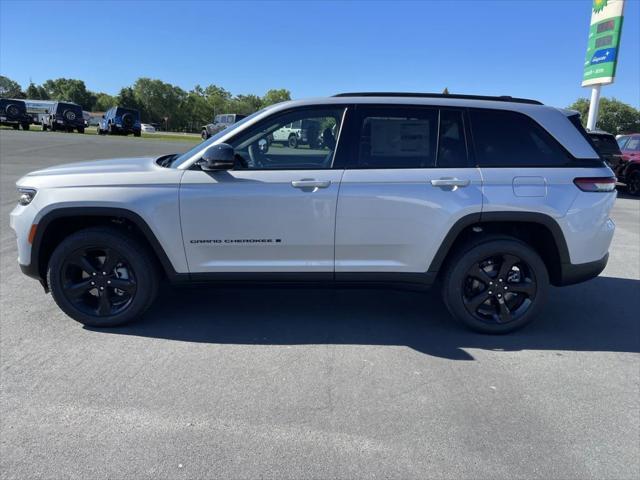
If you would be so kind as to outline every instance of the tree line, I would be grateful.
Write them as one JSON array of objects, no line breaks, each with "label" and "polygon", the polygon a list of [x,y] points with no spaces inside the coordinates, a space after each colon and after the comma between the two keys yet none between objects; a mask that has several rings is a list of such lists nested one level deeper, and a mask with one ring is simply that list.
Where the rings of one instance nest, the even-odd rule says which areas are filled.
[{"label": "tree line", "polygon": [[[271,89],[262,96],[252,95],[235,95],[221,87],[212,84],[206,87],[197,85],[189,91],[157,79],[139,78],[133,85],[122,88],[118,94],[114,96],[105,93],[89,91],[82,80],[61,78],[48,80],[40,85],[30,83],[25,90],[16,82],[4,76],[0,76],[0,97],[37,99],[66,100],[77,103],[88,111],[105,111],[115,105],[132,108],[140,110],[142,121],[146,123],[158,123],[172,131],[198,131],[201,126],[210,122],[215,114],[225,113],[250,114],[266,106],[290,99],[290,92],[286,89]],[[634,132],[640,132],[640,110],[613,98],[602,98],[597,125],[599,129],[615,134]],[[582,121],[586,124],[589,100],[585,98],[581,98],[568,107],[581,113]],[[449,93],[447,88],[444,93]]]},{"label": "tree line", "polygon": [[133,85],[122,88],[118,94],[113,96],[106,93],[89,91],[82,80],[62,78],[48,80],[40,85],[30,83],[24,91],[16,81],[4,76],[0,76],[0,98],[25,98],[37,100],[65,100],[80,104],[85,111],[103,112],[116,105],[139,110],[143,123],[157,123],[172,131],[199,131],[201,126],[212,121],[214,115],[224,113],[234,113],[247,115],[272,104],[291,99],[289,89],[271,89],[262,96],[252,94],[242,95],[235,95],[223,88],[213,84],[206,87],[197,85],[189,91],[157,79],[139,78]]}]

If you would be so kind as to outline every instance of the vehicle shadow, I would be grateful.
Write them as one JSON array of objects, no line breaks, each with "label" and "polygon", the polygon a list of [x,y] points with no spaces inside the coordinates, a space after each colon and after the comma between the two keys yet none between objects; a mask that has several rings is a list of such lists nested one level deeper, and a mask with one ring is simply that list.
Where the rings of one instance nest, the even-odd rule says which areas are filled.
[{"label": "vehicle shadow", "polygon": [[226,344],[286,345],[323,344],[405,345],[425,354],[455,360],[474,360],[465,349],[480,349],[500,351],[541,350],[640,352],[640,331],[638,317],[640,310],[640,280],[600,277],[580,285],[552,289],[548,304],[540,318],[521,330],[505,336],[483,335],[469,331],[451,319],[436,290],[424,293],[394,290],[371,289],[240,288],[199,287],[195,288],[166,288],[154,306],[137,322],[118,328],[95,330],[109,334],[131,335],[181,341]]}]

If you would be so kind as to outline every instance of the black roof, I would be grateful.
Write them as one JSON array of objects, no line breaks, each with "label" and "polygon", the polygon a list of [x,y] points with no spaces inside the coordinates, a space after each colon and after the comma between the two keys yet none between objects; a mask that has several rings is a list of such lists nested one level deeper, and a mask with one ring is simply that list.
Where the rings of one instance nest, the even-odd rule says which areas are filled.
[{"label": "black roof", "polygon": [[418,93],[396,92],[351,92],[349,93],[340,93],[333,96],[336,97],[401,97],[434,98],[447,98],[456,99],[477,100],[498,101],[542,105],[544,104],[537,100],[513,97],[509,96],[485,96],[475,95],[453,94],[431,93]]}]

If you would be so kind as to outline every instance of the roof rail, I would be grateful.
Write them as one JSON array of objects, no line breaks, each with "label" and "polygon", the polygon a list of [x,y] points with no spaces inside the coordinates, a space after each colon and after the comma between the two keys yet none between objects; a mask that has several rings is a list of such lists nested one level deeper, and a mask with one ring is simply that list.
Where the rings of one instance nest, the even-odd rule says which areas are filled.
[{"label": "roof rail", "polygon": [[477,100],[498,101],[520,103],[539,105],[543,105],[543,103],[537,100],[513,97],[509,96],[487,96],[475,95],[453,94],[429,93],[417,93],[395,92],[353,92],[351,93],[340,93],[332,96],[335,97],[407,97],[430,98],[447,98],[454,99]]}]

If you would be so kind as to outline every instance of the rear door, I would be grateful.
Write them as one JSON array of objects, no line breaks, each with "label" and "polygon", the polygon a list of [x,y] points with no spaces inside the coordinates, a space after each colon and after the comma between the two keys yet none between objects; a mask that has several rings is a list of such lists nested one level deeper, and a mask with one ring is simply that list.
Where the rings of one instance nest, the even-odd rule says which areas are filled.
[{"label": "rear door", "polygon": [[481,181],[480,172],[470,161],[467,145],[466,113],[461,109],[448,109],[396,106],[368,106],[358,106],[353,130],[355,134],[353,149],[341,183],[336,222],[336,279],[385,279],[392,274],[417,274],[416,280],[425,273],[447,233],[456,221],[467,214],[480,212],[482,205]]}]

